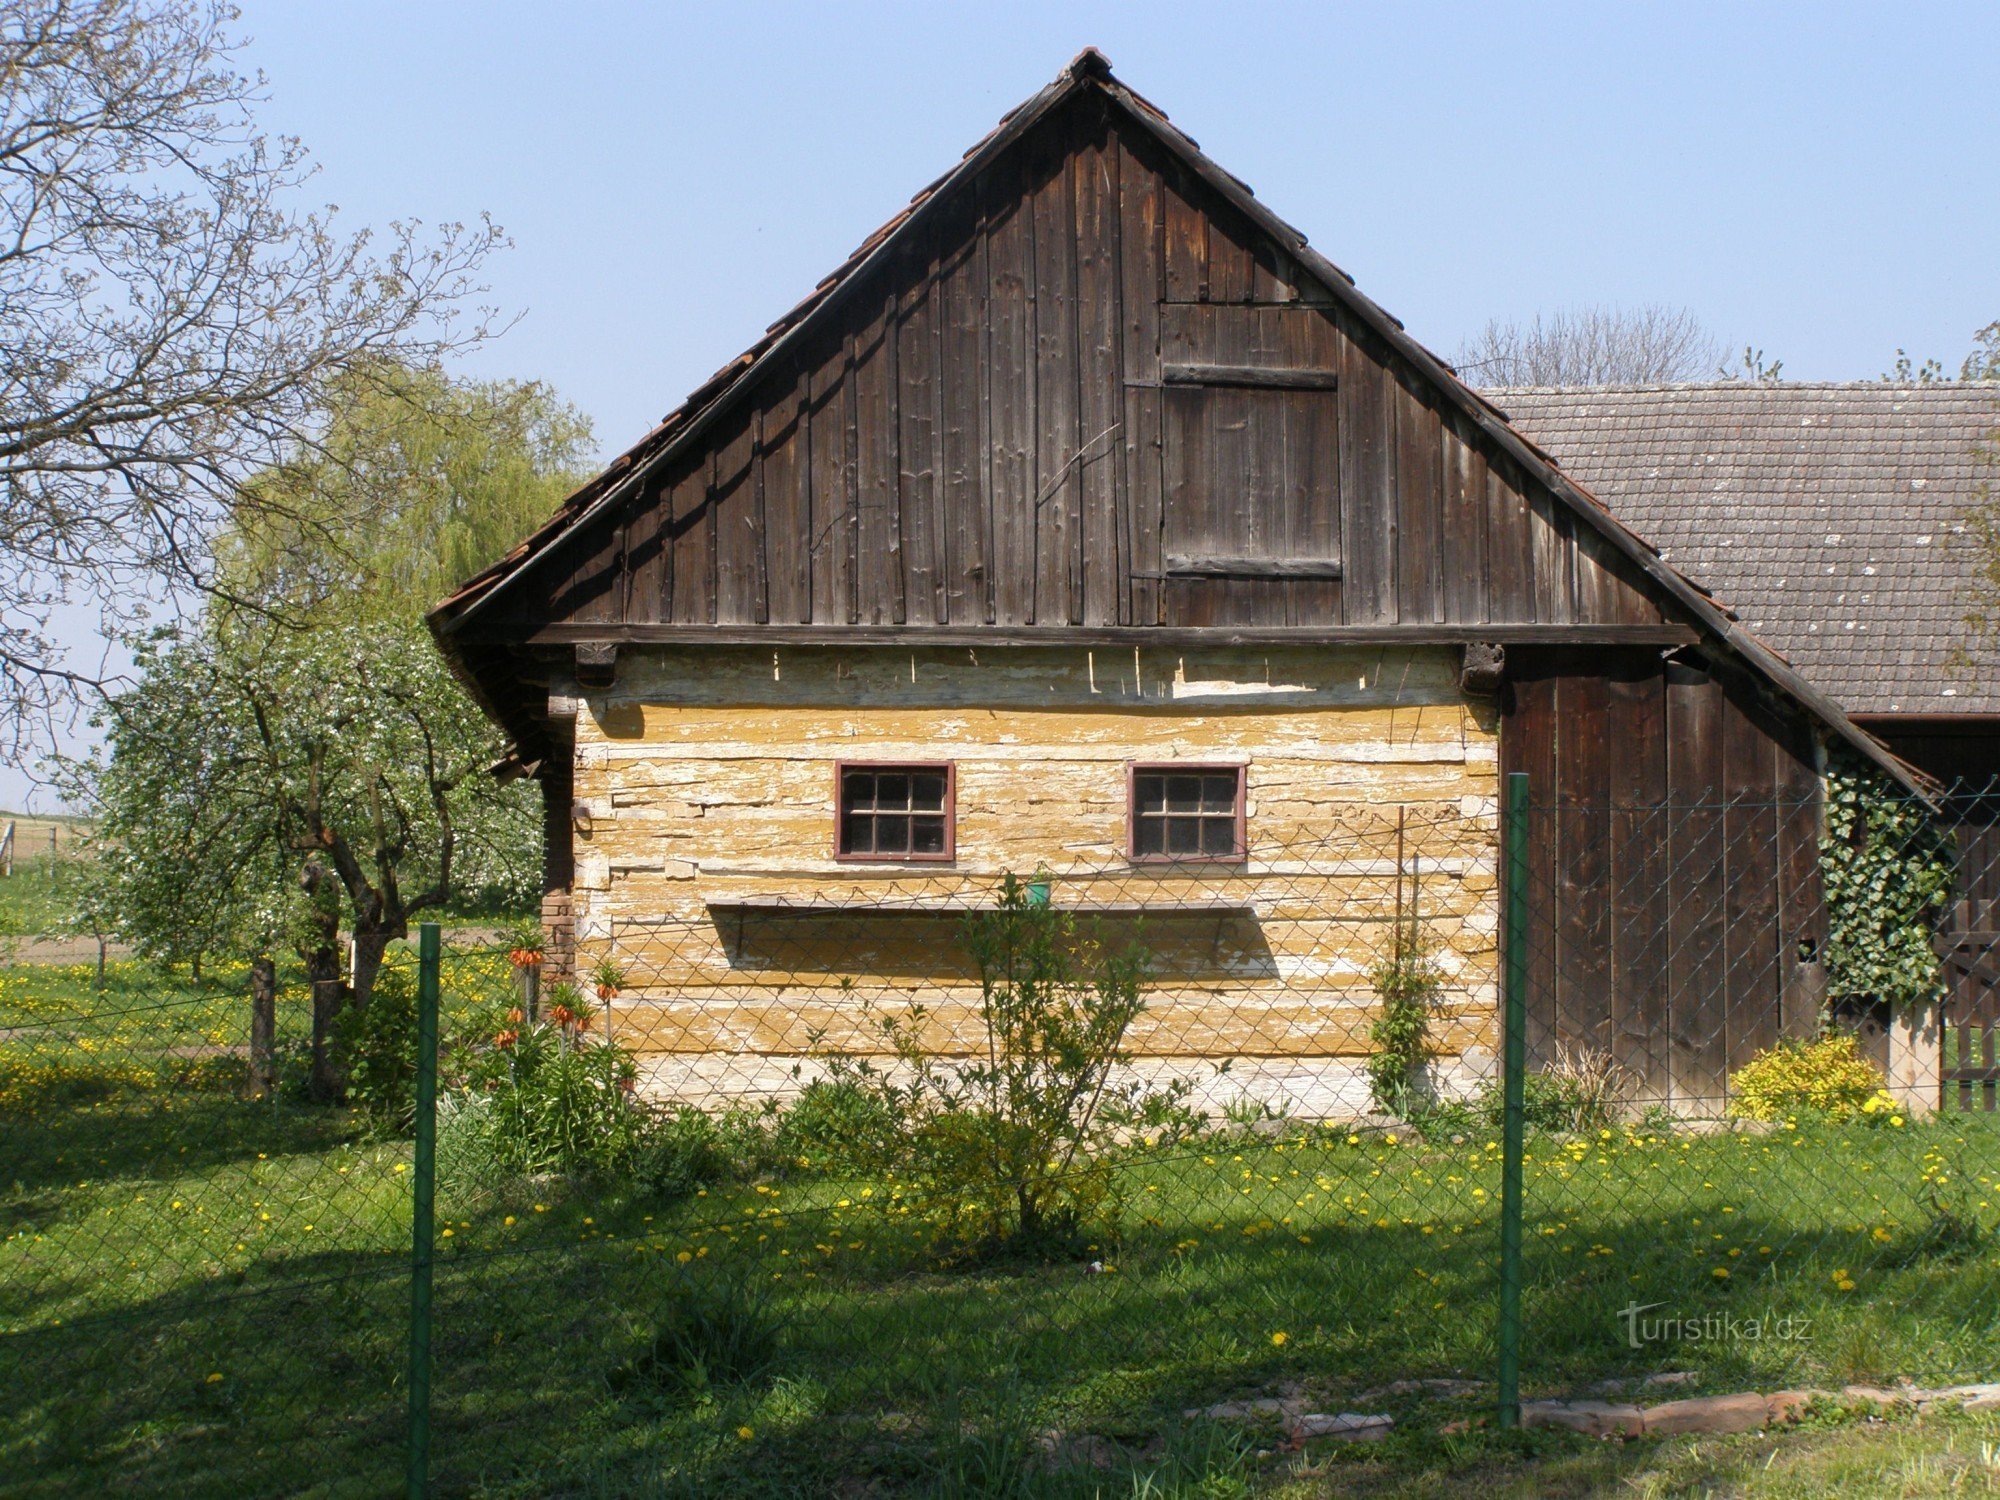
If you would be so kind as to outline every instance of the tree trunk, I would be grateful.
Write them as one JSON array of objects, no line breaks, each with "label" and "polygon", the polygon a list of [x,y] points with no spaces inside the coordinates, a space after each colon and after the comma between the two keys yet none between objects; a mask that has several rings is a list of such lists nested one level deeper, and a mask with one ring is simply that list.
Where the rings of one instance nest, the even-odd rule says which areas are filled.
[{"label": "tree trunk", "polygon": [[253,960],[250,972],[251,1004],[249,1088],[253,1097],[266,1098],[275,1088],[275,1024],[276,970],[274,960],[267,954]]},{"label": "tree trunk", "polygon": [[315,1102],[330,1104],[337,1103],[344,1097],[345,1079],[335,1050],[334,1029],[345,1000],[345,993],[339,979],[315,981],[312,986],[312,1026],[310,1095]]},{"label": "tree trunk", "polygon": [[383,962],[387,945],[400,934],[385,925],[364,925],[357,923],[353,943],[353,969],[350,979],[353,1005],[357,1011],[366,1009]]},{"label": "tree trunk", "polygon": [[311,1063],[308,1094],[316,1103],[337,1103],[344,1096],[344,1078],[334,1054],[332,1030],[345,996],[339,978],[338,931],[338,905],[321,898],[321,888],[329,873],[318,857],[307,857],[299,879],[309,903],[310,935],[298,945],[305,968],[311,996]]}]

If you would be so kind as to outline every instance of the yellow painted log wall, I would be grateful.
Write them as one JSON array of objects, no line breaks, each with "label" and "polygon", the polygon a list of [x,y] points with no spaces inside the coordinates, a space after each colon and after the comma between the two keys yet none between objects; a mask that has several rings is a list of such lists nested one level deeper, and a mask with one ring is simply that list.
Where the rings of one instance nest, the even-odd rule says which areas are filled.
[{"label": "yellow painted log wall", "polygon": [[[1099,918],[1106,941],[1139,940],[1156,957],[1147,1008],[1127,1038],[1139,1073],[1193,1078],[1211,1101],[1251,1092],[1306,1113],[1342,1114],[1366,1106],[1360,1070],[1376,1002],[1367,975],[1388,946],[1399,898],[1416,899],[1447,980],[1439,1077],[1448,1086],[1487,1072],[1494,1045],[1497,742],[1492,709],[1458,693],[1456,649],[1101,652],[1059,648],[787,650],[657,650],[621,664],[616,689],[566,703],[576,719],[576,906],[581,966],[611,958],[627,976],[612,1019],[657,1092],[704,1101],[796,1089],[816,1047],[880,1050],[876,1018],[925,1005],[928,1039],[947,1052],[978,1044],[978,991],[949,913],[988,900],[1003,873],[1050,872],[1058,905],[1117,908]],[[951,761],[956,767],[956,857],[952,865],[853,865],[832,858],[836,763]],[[1229,866],[1136,866],[1126,858],[1126,765],[1180,760],[1246,765],[1248,859]]]}]

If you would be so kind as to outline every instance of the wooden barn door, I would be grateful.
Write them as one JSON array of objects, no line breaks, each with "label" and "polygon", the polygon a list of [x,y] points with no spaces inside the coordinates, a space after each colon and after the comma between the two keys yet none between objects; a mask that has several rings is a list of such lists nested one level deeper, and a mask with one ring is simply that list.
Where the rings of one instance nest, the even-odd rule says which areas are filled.
[{"label": "wooden barn door", "polygon": [[1566,1050],[1608,1055],[1628,1077],[1636,1104],[1662,1104],[1683,1115],[1721,1115],[1730,1073],[1781,1037],[1811,1034],[1824,997],[1824,921],[1817,866],[1817,782],[1808,739],[1694,664],[1663,664],[1656,652],[1583,648],[1510,650],[1502,726],[1502,768],[1531,776],[1528,1033],[1532,1065],[1548,1067]]}]

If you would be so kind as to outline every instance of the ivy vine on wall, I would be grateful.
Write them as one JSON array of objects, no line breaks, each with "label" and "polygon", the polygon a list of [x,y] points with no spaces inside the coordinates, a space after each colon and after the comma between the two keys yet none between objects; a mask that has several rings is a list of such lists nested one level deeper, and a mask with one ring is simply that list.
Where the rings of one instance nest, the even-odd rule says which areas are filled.
[{"label": "ivy vine on wall", "polygon": [[1898,1012],[1936,1000],[1943,993],[1943,975],[1932,937],[1954,890],[1954,861],[1950,837],[1931,810],[1876,769],[1847,757],[1829,763],[1824,790],[1825,821],[1819,860],[1828,919],[1827,971],[1829,997],[1885,999]]}]

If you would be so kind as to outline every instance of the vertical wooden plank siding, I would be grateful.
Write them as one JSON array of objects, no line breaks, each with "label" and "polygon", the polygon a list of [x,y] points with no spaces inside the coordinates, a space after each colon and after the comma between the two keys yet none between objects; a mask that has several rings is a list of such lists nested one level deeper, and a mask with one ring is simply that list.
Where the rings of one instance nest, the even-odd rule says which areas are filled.
[{"label": "vertical wooden plank siding", "polygon": [[1662,808],[1667,792],[1664,683],[1656,660],[1637,654],[1623,658],[1607,675],[1610,816],[1608,822],[1611,967],[1607,1045],[1615,1062],[1637,1081],[1647,1097],[1657,1097],[1654,1081],[1671,1079],[1667,1063],[1667,986],[1671,960],[1668,925],[1672,898],[1667,840],[1670,814]]},{"label": "vertical wooden plank siding", "polygon": [[[648,482],[622,511],[565,546],[563,584],[518,607],[518,623],[1110,624],[1167,622],[1211,624],[1655,623],[1662,615],[1617,551],[1521,475],[1321,292],[1300,288],[1298,266],[1146,139],[1092,108],[1061,114],[991,165],[963,195],[928,205],[910,240],[843,288],[808,340],[714,416],[699,449],[669,466],[715,467],[712,505],[670,477]],[[1174,522],[1234,554],[1338,558],[1343,579],[1162,582],[1165,493],[1162,355],[1181,363],[1333,372],[1338,389],[1278,393],[1235,386],[1215,393],[1203,448],[1205,509]],[[748,469],[719,450],[751,433]]]},{"label": "vertical wooden plank siding", "polygon": [[1032,623],[1036,580],[1034,518],[1035,327],[1031,283],[1033,273],[1032,204],[1025,196],[1025,166],[1017,160],[1004,175],[996,168],[987,212],[989,465],[991,473],[994,549],[992,561],[993,617],[997,624]]},{"label": "vertical wooden plank siding", "polygon": [[1443,485],[1439,555],[1442,566],[1442,619],[1469,622],[1487,619],[1487,465],[1479,449],[1448,420],[1443,427]]},{"label": "vertical wooden plank siding", "polygon": [[1397,618],[1404,623],[1430,623],[1443,619],[1441,567],[1444,542],[1442,526],[1444,431],[1436,409],[1401,380],[1391,391],[1397,407],[1397,457],[1395,489],[1398,501],[1397,572]]},{"label": "vertical wooden plank siding", "polygon": [[1034,329],[1034,426],[1032,507],[1034,598],[1031,618],[1046,625],[1080,623],[1081,513],[1079,459],[1076,276],[1077,240],[1074,224],[1073,154],[1065,154],[1053,160],[1035,161],[1031,172],[1033,260],[1031,303]]},{"label": "vertical wooden plank siding", "polygon": [[755,623],[762,611],[761,582],[762,537],[756,512],[755,438],[753,428],[759,412],[745,413],[751,420],[732,423],[727,439],[715,449],[709,504],[712,512],[715,543],[716,619],[727,623]]},{"label": "vertical wooden plank siding", "polygon": [[1371,350],[1347,333],[1339,377],[1341,398],[1340,455],[1341,529],[1344,549],[1343,610],[1346,623],[1361,624],[1394,622],[1398,514],[1395,493],[1394,411],[1390,403],[1388,373]]},{"label": "vertical wooden plank siding", "polygon": [[856,621],[870,625],[902,623],[896,444],[898,433],[894,404],[898,376],[892,302],[877,303],[873,317],[856,336],[854,355],[855,426],[853,430],[855,517]]},{"label": "vertical wooden plank siding", "polygon": [[1129,540],[1120,522],[1120,496],[1125,488],[1124,384],[1121,357],[1120,277],[1122,247],[1118,153],[1109,133],[1101,130],[1078,151],[1073,167],[1075,240],[1077,263],[1077,364],[1081,445],[1077,476],[1081,511],[1078,562],[1082,574],[1079,619],[1087,625],[1113,625],[1125,622],[1122,580],[1130,574]]},{"label": "vertical wooden plank siding", "polygon": [[1727,974],[1724,935],[1727,862],[1720,798],[1724,702],[1721,687],[1703,671],[1676,667],[1667,673],[1667,748],[1672,906],[1670,932],[1672,963],[1668,1031],[1675,1106],[1692,1111],[1716,1112],[1726,1083]]},{"label": "vertical wooden plank siding", "polygon": [[976,625],[990,621],[991,508],[986,443],[986,277],[983,227],[974,223],[965,242],[950,253],[941,266],[940,305],[944,323],[937,384],[940,413],[945,599],[941,624]]},{"label": "vertical wooden plank siding", "polygon": [[927,262],[923,274],[912,277],[899,302],[896,333],[897,474],[896,503],[902,572],[900,581],[905,623],[934,625],[944,623],[945,574],[942,561],[943,516],[939,503],[939,329],[937,316],[940,287],[935,267]]},{"label": "vertical wooden plank siding", "polygon": [[1729,1071],[1783,1035],[1809,1030],[1824,979],[1817,961],[1799,961],[1791,918],[1823,934],[1816,860],[1817,785],[1802,729],[1775,718],[1749,694],[1683,664],[1666,668],[1652,652],[1540,648],[1510,654],[1510,705],[1503,719],[1502,762],[1554,788],[1549,798],[1538,792],[1531,827],[1531,1043],[1546,1062],[1557,1036],[1604,1047],[1637,1081],[1640,1098],[1697,1113],[1719,1110]]},{"label": "vertical wooden plank siding", "polygon": [[1723,765],[1724,835],[1727,866],[1724,939],[1727,989],[1724,1056],[1729,1070],[1740,1067],[1781,1032],[1782,977],[1779,971],[1779,895],[1776,796],[1775,740],[1750,705],[1728,694],[1724,698]]},{"label": "vertical wooden plank siding", "polygon": [[1149,158],[1135,153],[1123,133],[1118,138],[1120,292],[1120,361],[1125,381],[1124,401],[1126,490],[1121,498],[1129,583],[1125,590],[1125,623],[1148,625],[1162,621],[1161,546],[1163,483],[1161,471],[1160,350],[1160,303],[1164,295],[1164,187]]},{"label": "vertical wooden plank siding", "polygon": [[765,413],[759,443],[760,482],[769,621],[800,624],[812,618],[807,543],[803,530],[789,521],[802,511],[801,500],[809,502],[809,477],[804,467],[805,437],[801,413],[806,399],[803,373],[777,383],[775,397]]},{"label": "vertical wooden plank siding", "polygon": [[1562,916],[1557,935],[1557,969],[1554,999],[1554,1031],[1560,1040],[1599,1049],[1608,1043],[1611,941],[1608,858],[1610,777],[1609,695],[1604,677],[1586,668],[1556,679],[1555,896]]}]

